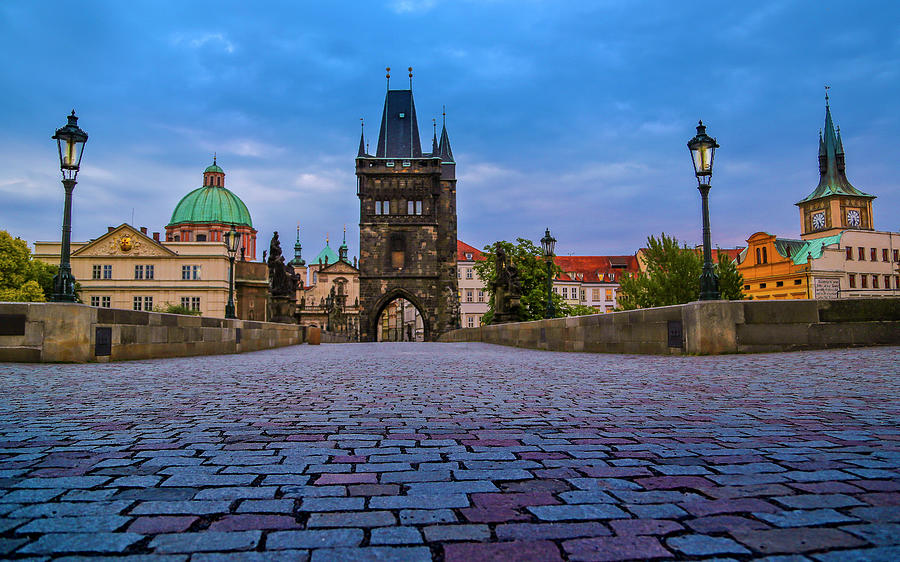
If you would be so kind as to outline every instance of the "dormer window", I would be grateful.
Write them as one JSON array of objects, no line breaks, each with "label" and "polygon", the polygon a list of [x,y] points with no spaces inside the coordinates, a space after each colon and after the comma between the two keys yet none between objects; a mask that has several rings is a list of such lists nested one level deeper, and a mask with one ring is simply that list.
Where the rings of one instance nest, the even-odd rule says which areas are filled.
[{"label": "dormer window", "polygon": [[406,117],[406,114],[404,112],[400,112],[398,115],[399,118],[402,119]]},{"label": "dormer window", "polygon": [[402,166],[405,167],[409,167],[411,164],[412,163],[408,160],[403,160],[402,162]]},{"label": "dormer window", "polygon": [[473,258],[473,254],[471,253],[465,253],[465,256],[466,260],[472,260]]},{"label": "dormer window", "polygon": [[389,160],[384,164],[388,167],[394,167],[394,165],[395,165],[393,160]]}]

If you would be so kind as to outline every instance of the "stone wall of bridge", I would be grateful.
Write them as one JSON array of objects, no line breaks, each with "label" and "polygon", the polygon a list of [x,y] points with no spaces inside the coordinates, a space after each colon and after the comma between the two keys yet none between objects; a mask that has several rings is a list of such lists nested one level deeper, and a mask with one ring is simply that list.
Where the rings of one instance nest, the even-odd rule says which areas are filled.
[{"label": "stone wall of bridge", "polygon": [[304,342],[304,328],[296,325],[103,308],[67,303],[0,303],[0,361],[35,362],[97,362],[237,353],[298,344]]},{"label": "stone wall of bridge", "polygon": [[481,342],[553,351],[650,354],[711,354],[769,352],[879,345],[900,345],[900,297],[859,299],[752,301],[708,301],[648,309],[461,329],[444,334],[440,342]]}]

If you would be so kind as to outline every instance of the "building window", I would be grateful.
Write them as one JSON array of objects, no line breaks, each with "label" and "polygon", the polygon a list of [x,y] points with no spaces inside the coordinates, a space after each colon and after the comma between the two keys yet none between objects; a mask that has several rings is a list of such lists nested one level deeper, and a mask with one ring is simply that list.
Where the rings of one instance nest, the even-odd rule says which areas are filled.
[{"label": "building window", "polygon": [[796,279],[793,281],[794,285],[801,285],[802,281],[801,279]]},{"label": "building window", "polygon": [[90,306],[95,307],[99,307],[100,305],[100,297],[98,296],[91,296],[90,299]]},{"label": "building window", "polygon": [[472,302],[474,301],[473,294],[473,289],[467,289],[466,292],[466,302]]},{"label": "building window", "polygon": [[750,290],[750,285],[744,285],[744,290]]},{"label": "building window", "polygon": [[554,286],[553,288],[552,286],[552,290],[554,294],[558,294],[558,288]]},{"label": "building window", "polygon": [[415,202],[411,200],[407,200],[407,214],[412,216],[415,212]]},{"label": "building window", "polygon": [[190,297],[181,297],[180,299],[181,303],[181,307],[185,308],[189,308],[190,306]]},{"label": "building window", "polygon": [[878,289],[879,287],[879,279],[877,275],[873,275],[872,278],[872,288],[874,289]]},{"label": "building window", "polygon": [[895,289],[900,289],[900,275],[895,275],[894,278],[895,281],[894,286]]},{"label": "building window", "polygon": [[611,289],[606,289],[605,292],[605,300],[608,301],[612,301],[613,299],[613,290]]},{"label": "building window", "polygon": [[153,297],[151,296],[145,296],[144,299],[144,310],[147,311],[151,311],[153,307]]},{"label": "building window", "polygon": [[423,213],[423,201],[415,201],[415,214],[418,215],[422,215]]},{"label": "building window", "polygon": [[900,250],[894,249],[893,252],[893,261],[896,262],[900,262]]},{"label": "building window", "polygon": [[469,328],[473,328],[474,326],[474,316],[472,315],[468,315],[467,318],[467,327]]},{"label": "building window", "polygon": [[478,289],[477,293],[478,297],[478,302],[484,302],[484,292],[482,289]]},{"label": "building window", "polygon": [[462,277],[462,268],[458,268],[458,272],[457,270],[458,275],[458,279],[461,279]]},{"label": "building window", "polygon": [[884,248],[883,250],[882,248],[882,260],[883,262],[887,262],[889,261],[888,254],[888,249]]},{"label": "building window", "polygon": [[155,269],[154,265],[148,264],[149,265],[145,265],[145,279],[149,279],[150,280],[154,279],[154,269]]},{"label": "building window", "polygon": [[206,242],[207,240],[207,235],[205,234],[197,234],[196,241],[201,242]]},{"label": "building window", "polygon": [[101,265],[93,265],[92,268],[92,279],[97,279],[97,280],[101,279],[101,273],[102,269]]},{"label": "building window", "polygon": [[777,281],[776,283],[776,287],[783,287],[783,281]]},{"label": "building window", "polygon": [[134,279],[138,280],[140,279],[144,279],[144,266],[142,265],[135,265],[134,268]]},{"label": "building window", "polygon": [[875,248],[870,248],[870,261],[877,261],[877,249]]},{"label": "building window", "polygon": [[861,274],[860,277],[861,284],[861,288],[867,288],[868,286],[868,276],[865,274]]},{"label": "building window", "polygon": [[103,265],[103,279],[112,279],[112,265]]},{"label": "building window", "polygon": [[182,280],[201,280],[200,274],[201,270],[201,265],[182,265]]},{"label": "building window", "polygon": [[763,246],[762,251],[763,263],[767,263],[767,248]]},{"label": "building window", "polygon": [[563,287],[562,290],[562,298],[567,299],[568,297],[568,289],[567,287]]},{"label": "building window", "polygon": [[848,274],[849,284],[849,286],[852,290],[852,288],[856,288],[856,275],[854,274]]},{"label": "building window", "polygon": [[191,297],[191,310],[196,311],[200,311],[200,297]]},{"label": "building window", "polygon": [[853,260],[852,253],[852,247],[849,246],[845,248],[846,252],[846,260],[852,261]]},{"label": "building window", "polygon": [[891,284],[890,281],[890,275],[884,275],[884,288],[886,289],[890,289]]},{"label": "building window", "polygon": [[133,310],[137,310],[138,311],[142,309],[143,298],[139,296],[134,296],[133,299]]},{"label": "building window", "polygon": [[470,268],[466,268],[466,279],[471,279],[473,278],[472,269]]},{"label": "building window", "polygon": [[861,262],[865,260],[865,248],[861,247],[858,247],[858,258]]},{"label": "building window", "polygon": [[757,264],[761,264],[762,263],[761,258],[761,252],[760,248],[756,248],[756,262]]},{"label": "building window", "polygon": [[473,254],[471,253],[465,253],[465,259],[468,260],[472,260],[473,258]]},{"label": "building window", "polygon": [[382,213],[381,205],[381,201],[375,201],[375,205],[374,214],[377,215],[381,215]]},{"label": "building window", "polygon": [[762,289],[766,288],[766,283],[761,283],[760,286],[761,290]]},{"label": "building window", "polygon": [[109,296],[102,296],[101,299],[101,307],[110,308],[111,306],[111,297]]}]

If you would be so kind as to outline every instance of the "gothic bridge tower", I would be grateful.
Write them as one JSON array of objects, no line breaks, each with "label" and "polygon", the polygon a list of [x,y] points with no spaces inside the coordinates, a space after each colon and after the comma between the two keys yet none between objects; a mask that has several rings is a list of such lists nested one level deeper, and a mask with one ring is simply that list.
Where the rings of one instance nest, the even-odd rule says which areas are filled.
[{"label": "gothic bridge tower", "polygon": [[403,298],[417,308],[423,320],[426,341],[435,341],[440,334],[456,327],[458,319],[457,306],[456,242],[457,233],[455,166],[445,122],[439,140],[435,130],[430,154],[422,151],[411,85],[412,72],[410,68],[410,89],[387,90],[375,155],[370,155],[362,133],[356,162],[357,192],[360,202],[360,341],[376,341],[378,322],[383,311],[392,301]]}]

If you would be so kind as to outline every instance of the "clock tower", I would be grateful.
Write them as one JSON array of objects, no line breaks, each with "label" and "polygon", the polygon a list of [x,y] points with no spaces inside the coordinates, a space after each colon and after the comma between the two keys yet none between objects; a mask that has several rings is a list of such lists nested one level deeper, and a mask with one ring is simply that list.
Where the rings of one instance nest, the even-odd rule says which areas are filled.
[{"label": "clock tower", "polygon": [[875,196],[864,193],[850,184],[845,174],[845,156],[839,127],[835,130],[826,92],[825,130],[819,134],[819,152],[818,156],[820,177],[819,183],[812,193],[796,204],[800,208],[801,218],[801,237],[805,240],[814,239],[833,235],[848,229],[874,230],[872,202]]}]

